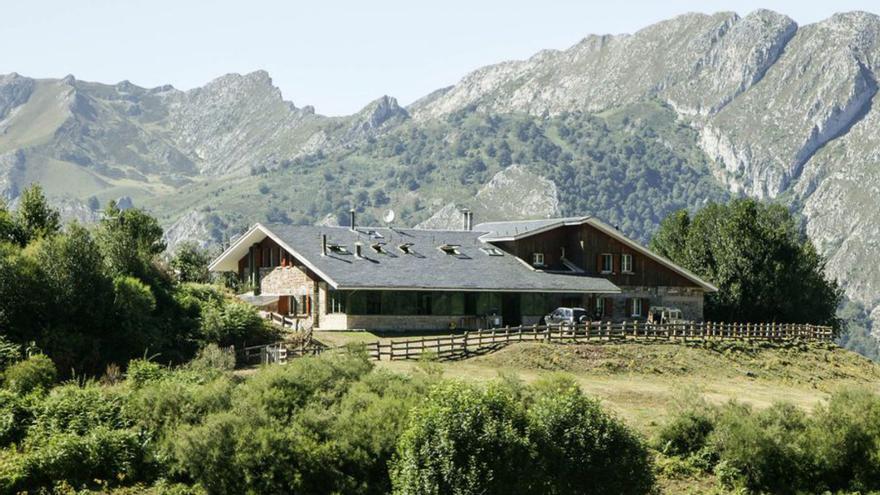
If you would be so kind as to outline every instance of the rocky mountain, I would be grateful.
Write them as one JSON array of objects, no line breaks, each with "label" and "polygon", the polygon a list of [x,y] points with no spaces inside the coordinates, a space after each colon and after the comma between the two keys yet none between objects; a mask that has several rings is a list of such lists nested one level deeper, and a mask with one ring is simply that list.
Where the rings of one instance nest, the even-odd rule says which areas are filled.
[{"label": "rocky mountain", "polygon": [[33,79],[15,74],[0,76],[0,195],[12,201],[24,185],[37,180],[75,216],[86,219],[89,212],[75,205],[94,196],[101,201],[125,195],[156,213],[167,227],[171,244],[187,238],[218,242],[258,219],[299,223],[345,221],[344,212],[355,206],[368,222],[393,207],[404,223],[444,227],[459,224],[458,207],[472,208],[478,221],[503,217],[595,213],[644,241],[667,213],[742,194],[784,203],[803,215],[807,233],[829,260],[829,272],[842,282],[848,295],[870,309],[880,306],[880,269],[872,262],[880,249],[880,208],[876,199],[880,182],[880,118],[874,104],[880,61],[880,17],[862,12],[842,13],[803,27],[781,14],[761,9],[742,17],[732,13],[682,15],[626,35],[591,35],[566,50],[545,50],[526,60],[505,62],[476,70],[451,87],[439,89],[405,108],[385,95],[350,117],[326,117],[284,100],[267,73],[229,74],[188,92],[169,87],[142,88],[127,82],[110,85],[65,79]]}]

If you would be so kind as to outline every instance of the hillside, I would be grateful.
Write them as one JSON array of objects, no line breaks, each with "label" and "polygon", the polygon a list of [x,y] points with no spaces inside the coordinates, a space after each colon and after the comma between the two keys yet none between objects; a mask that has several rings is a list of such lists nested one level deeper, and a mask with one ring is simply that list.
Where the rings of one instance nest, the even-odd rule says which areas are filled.
[{"label": "hillside", "polygon": [[625,35],[591,35],[566,50],[545,50],[526,60],[505,62],[476,70],[451,87],[437,90],[405,108],[385,95],[352,116],[328,117],[284,99],[266,72],[225,75],[200,88],[182,92],[169,86],[142,88],[125,81],[113,85],[81,81],[70,75],[62,79],[33,79],[16,74],[0,76],[0,196],[13,202],[24,185],[38,180],[73,218],[90,219],[95,203],[126,196],[160,216],[172,243],[189,238],[208,244],[219,244],[255,221],[267,220],[296,223],[338,222],[350,206],[359,209],[365,222],[374,222],[392,207],[403,225],[455,226],[457,206],[474,208],[480,221],[508,217],[595,214],[644,242],[662,217],[677,208],[696,209],[706,202],[743,194],[786,203],[803,216],[807,233],[829,260],[829,272],[843,283],[847,296],[871,310],[879,304],[880,268],[860,260],[875,258],[880,244],[878,153],[877,111],[872,104],[877,90],[880,17],[862,12],[842,13],[803,27],[784,15],[761,9],[742,18],[734,13],[686,14]]}]

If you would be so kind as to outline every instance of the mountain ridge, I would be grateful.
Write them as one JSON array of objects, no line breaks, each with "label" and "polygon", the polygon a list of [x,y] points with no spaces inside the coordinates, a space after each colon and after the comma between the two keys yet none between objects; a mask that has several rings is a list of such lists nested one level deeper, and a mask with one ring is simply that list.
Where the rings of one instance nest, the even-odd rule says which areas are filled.
[{"label": "mountain ridge", "polygon": [[880,17],[866,12],[848,12],[802,26],[783,14],[761,9],[742,16],[732,12],[684,14],[624,35],[589,35],[567,49],[541,51],[526,59],[502,62],[473,70],[452,86],[436,90],[404,107],[386,94],[349,116],[327,117],[285,99],[266,71],[223,75],[198,88],[182,91],[168,85],[144,89],[125,80],[112,85],[80,81],[71,75],[61,79],[32,79],[14,73],[0,76],[0,193],[11,201],[27,182],[42,182],[51,195],[71,202],[129,196],[154,210],[178,238],[190,233],[211,236],[215,243],[261,214],[293,222],[330,221],[353,205],[368,218],[394,206],[410,224],[450,219],[456,206],[474,207],[490,217],[494,208],[509,208],[510,198],[479,192],[515,162],[521,169],[516,188],[540,184],[530,202],[550,206],[534,213],[598,213],[610,216],[632,235],[647,237],[668,210],[741,195],[782,202],[803,215],[806,232],[828,259],[829,273],[840,280],[848,295],[871,309],[879,306],[880,269],[862,266],[858,259],[874,259],[880,245],[880,211],[874,198],[880,186],[880,117],[874,104],[880,67]]}]

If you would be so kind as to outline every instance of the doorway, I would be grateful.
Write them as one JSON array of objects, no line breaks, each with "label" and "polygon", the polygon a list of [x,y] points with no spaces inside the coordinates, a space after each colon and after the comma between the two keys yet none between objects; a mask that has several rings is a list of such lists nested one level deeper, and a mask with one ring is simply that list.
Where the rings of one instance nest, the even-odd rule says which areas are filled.
[{"label": "doorway", "polygon": [[522,321],[521,312],[521,294],[517,293],[502,293],[502,311],[503,324],[507,326],[520,326]]}]

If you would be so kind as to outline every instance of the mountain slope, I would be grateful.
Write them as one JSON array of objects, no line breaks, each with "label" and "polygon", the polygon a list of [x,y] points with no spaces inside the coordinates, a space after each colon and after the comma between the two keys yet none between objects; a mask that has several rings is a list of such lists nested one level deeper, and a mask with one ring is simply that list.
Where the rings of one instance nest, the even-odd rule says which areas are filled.
[{"label": "mountain slope", "polygon": [[[110,85],[65,79],[32,79],[15,74],[0,76],[0,194],[12,201],[25,184],[38,180],[75,215],[88,216],[76,202],[129,196],[161,217],[173,242],[194,236],[205,242],[219,242],[259,219],[297,223],[345,221],[346,210],[356,208],[365,222],[375,221],[393,207],[403,224],[455,224],[457,207],[471,207],[481,217],[597,214],[644,242],[667,213],[742,194],[783,202],[803,214],[807,233],[829,259],[829,273],[843,282],[847,295],[871,309],[879,305],[880,270],[871,263],[880,249],[880,208],[877,203],[880,134],[875,106],[880,55],[880,17],[862,12],[844,13],[802,28],[782,14],[760,9],[742,18],[734,13],[688,14],[649,26],[631,35],[591,35],[566,50],[545,50],[526,60],[505,62],[475,70],[452,87],[439,89],[405,108],[385,95],[352,116],[330,118],[284,100],[267,73],[229,74],[188,92],[165,86],[149,89],[126,82]],[[531,207],[510,197],[527,198]]]}]

